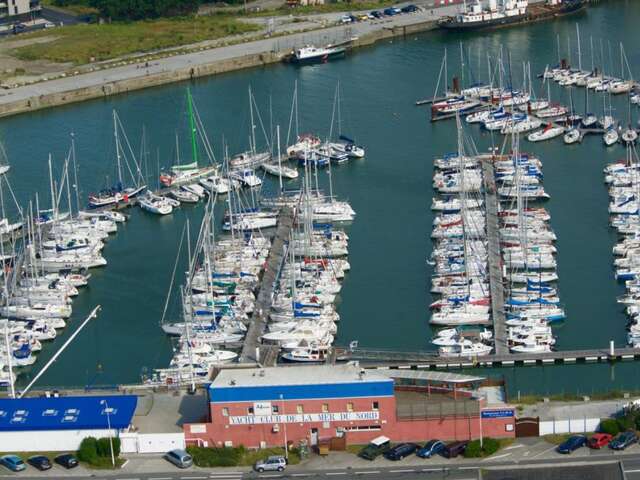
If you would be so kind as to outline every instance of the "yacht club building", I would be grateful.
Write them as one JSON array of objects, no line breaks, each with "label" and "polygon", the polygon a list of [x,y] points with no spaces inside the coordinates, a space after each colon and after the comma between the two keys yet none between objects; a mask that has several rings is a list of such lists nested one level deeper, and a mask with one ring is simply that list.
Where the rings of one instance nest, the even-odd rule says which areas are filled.
[{"label": "yacht club building", "polygon": [[344,436],[347,444],[363,444],[380,435],[388,436],[392,441],[422,441],[427,439],[456,440],[477,438],[481,435],[497,438],[515,436],[513,407],[496,400],[496,396],[485,396],[479,388],[484,378],[438,372],[409,370],[365,370],[354,364],[303,366],[222,370],[215,375],[208,389],[209,411],[205,422],[184,424],[186,443],[212,447],[243,445],[250,448],[263,448],[272,446],[297,445],[302,441],[315,446],[320,440]]}]

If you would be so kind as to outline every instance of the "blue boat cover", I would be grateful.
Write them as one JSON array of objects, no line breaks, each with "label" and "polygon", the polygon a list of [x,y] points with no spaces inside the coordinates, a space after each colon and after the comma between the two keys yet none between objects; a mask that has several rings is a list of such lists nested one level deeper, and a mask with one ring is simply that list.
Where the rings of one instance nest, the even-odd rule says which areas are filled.
[{"label": "blue boat cover", "polygon": [[127,428],[130,424],[137,404],[137,395],[105,395],[103,396],[75,396],[52,398],[44,398],[0,399],[0,431],[68,430],[97,429],[108,429],[108,419],[112,428],[117,429]]}]

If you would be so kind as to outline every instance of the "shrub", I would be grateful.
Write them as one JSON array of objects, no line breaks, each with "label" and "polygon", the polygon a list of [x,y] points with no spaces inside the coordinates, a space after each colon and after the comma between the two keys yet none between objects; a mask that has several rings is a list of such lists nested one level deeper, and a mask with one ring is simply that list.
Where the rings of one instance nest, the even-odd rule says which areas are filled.
[{"label": "shrub", "polygon": [[601,421],[599,428],[600,432],[609,434],[613,436],[617,435],[620,430],[618,423],[615,419],[608,418]]},{"label": "shrub", "polygon": [[635,417],[632,415],[627,415],[620,417],[617,419],[617,423],[620,431],[623,431],[635,428]]},{"label": "shrub", "polygon": [[79,460],[91,464],[96,462],[98,458],[97,443],[96,438],[92,437],[88,437],[83,439],[78,450],[77,455]]},{"label": "shrub", "polygon": [[497,452],[500,448],[500,443],[498,440],[491,438],[485,438],[483,441],[483,449],[485,456],[489,456],[492,455]]},{"label": "shrub", "polygon": [[116,437],[112,438],[110,443],[110,437],[105,437],[97,440],[97,444],[96,446],[97,452],[97,456],[105,458],[110,458],[111,454],[111,442],[113,445],[114,457],[119,457],[120,451],[120,439]]},{"label": "shrub", "polygon": [[192,457],[195,465],[199,467],[218,467],[237,466],[241,461],[245,453],[245,450],[243,446],[232,448],[233,447],[213,448],[191,446],[186,449]]},{"label": "shrub", "polygon": [[480,440],[474,440],[469,442],[464,452],[464,458],[478,458],[482,457],[483,452],[480,446]]}]

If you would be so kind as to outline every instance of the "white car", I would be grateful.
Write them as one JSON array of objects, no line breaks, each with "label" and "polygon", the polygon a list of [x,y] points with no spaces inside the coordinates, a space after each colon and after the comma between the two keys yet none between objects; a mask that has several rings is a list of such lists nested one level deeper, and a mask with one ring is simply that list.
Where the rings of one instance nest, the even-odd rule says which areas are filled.
[{"label": "white car", "polygon": [[287,463],[285,457],[281,456],[271,456],[264,460],[257,461],[253,469],[260,473],[267,471],[277,471],[281,472],[285,470]]},{"label": "white car", "polygon": [[44,24],[44,28],[47,29],[51,28],[55,28],[57,25],[51,22],[47,22]]},{"label": "white car", "polygon": [[340,22],[344,24],[351,23],[352,21],[351,17],[347,15],[343,15],[340,20]]}]

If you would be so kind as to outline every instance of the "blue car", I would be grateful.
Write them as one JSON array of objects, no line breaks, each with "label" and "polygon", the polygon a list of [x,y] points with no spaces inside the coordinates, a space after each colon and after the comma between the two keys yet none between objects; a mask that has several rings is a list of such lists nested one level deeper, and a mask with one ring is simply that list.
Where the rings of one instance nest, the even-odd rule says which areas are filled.
[{"label": "blue car", "polygon": [[424,445],[424,447],[420,448],[416,453],[417,456],[423,458],[429,458],[433,456],[442,452],[446,447],[445,443],[441,441],[437,440],[431,440]]},{"label": "blue car", "polygon": [[0,457],[0,463],[12,471],[17,472],[25,470],[26,466],[23,460],[19,457],[15,455],[7,455]]},{"label": "blue car", "polygon": [[573,452],[573,451],[586,445],[587,440],[585,436],[581,435],[576,435],[570,437],[564,442],[557,447],[557,452],[564,454],[569,454]]},{"label": "blue car", "polygon": [[609,443],[609,448],[616,450],[623,450],[634,443],[638,443],[638,436],[632,431],[628,431],[621,433]]},{"label": "blue car", "polygon": [[387,16],[393,16],[397,14],[394,8],[390,7],[385,9],[384,8],[383,14]]}]

